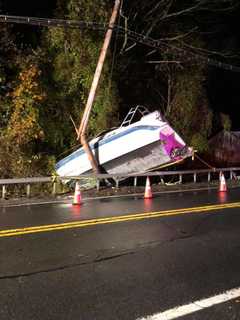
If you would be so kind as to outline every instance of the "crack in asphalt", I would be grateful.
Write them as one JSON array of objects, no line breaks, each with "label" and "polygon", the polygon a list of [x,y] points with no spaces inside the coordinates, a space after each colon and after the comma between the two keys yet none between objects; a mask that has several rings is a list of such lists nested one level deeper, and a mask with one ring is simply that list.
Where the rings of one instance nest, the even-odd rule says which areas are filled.
[{"label": "crack in asphalt", "polygon": [[31,272],[22,273],[14,274],[10,275],[0,276],[0,280],[15,279],[23,277],[28,277],[40,274],[53,272],[65,270],[81,266],[94,264],[103,262],[123,257],[123,256],[132,255],[137,253],[144,249],[151,247],[155,247],[161,244],[161,247],[165,245],[166,243],[171,242],[175,240],[180,240],[185,238],[187,237],[180,237],[177,239],[172,239],[159,243],[161,242],[152,242],[141,245],[136,248],[136,250],[126,251],[112,255],[102,257],[98,257],[90,261],[86,261],[78,263],[69,264],[61,266],[54,268],[50,268],[42,270],[38,270]]},{"label": "crack in asphalt", "polygon": [[203,217],[202,217],[200,221],[194,226],[190,232],[185,231],[180,228],[174,226],[167,222],[165,221],[161,223],[165,224],[171,231],[174,231],[179,234],[180,233],[184,235],[186,235],[179,238],[177,239],[186,238],[192,237],[196,235],[196,233],[207,220],[211,220],[213,217],[212,215],[208,214],[207,214]]},{"label": "crack in asphalt", "polygon": [[[171,238],[164,241],[160,240],[156,241],[150,241],[142,244],[138,244],[134,250],[126,250],[110,255],[104,255],[104,250],[102,254],[98,254],[95,258],[90,261],[86,261],[78,263],[74,263],[61,266],[54,268],[50,268],[43,270],[37,270],[32,272],[22,273],[15,274],[11,275],[0,276],[0,280],[13,279],[24,277],[28,277],[39,274],[60,271],[81,266],[99,263],[123,257],[124,256],[135,254],[147,248],[160,246],[162,247],[168,243],[171,243],[179,240],[183,240],[191,238],[196,236],[196,232],[202,225],[205,221],[211,217],[210,215],[202,218],[200,222],[196,225],[190,233],[185,233],[185,231],[177,229],[177,228],[170,225],[166,222],[161,222],[167,227],[171,230],[174,230],[177,234],[176,236]],[[81,258],[85,258],[89,256],[84,256]]]},{"label": "crack in asphalt", "polygon": [[15,279],[23,277],[27,277],[44,273],[48,273],[53,272],[60,271],[76,267],[86,265],[103,262],[109,260],[115,259],[124,256],[136,253],[137,252],[132,251],[128,251],[128,252],[119,253],[114,255],[96,258],[91,261],[85,261],[85,262],[69,264],[61,266],[54,268],[50,268],[43,270],[39,270],[31,272],[14,274],[12,275],[0,276],[0,280],[13,279]]}]

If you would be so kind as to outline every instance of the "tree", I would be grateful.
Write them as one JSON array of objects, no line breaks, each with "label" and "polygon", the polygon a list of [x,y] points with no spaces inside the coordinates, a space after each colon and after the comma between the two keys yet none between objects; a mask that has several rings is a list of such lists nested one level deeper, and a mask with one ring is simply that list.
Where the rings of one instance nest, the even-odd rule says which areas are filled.
[{"label": "tree", "polygon": [[212,112],[209,107],[206,91],[202,86],[202,83],[205,77],[204,70],[195,69],[194,71],[188,72],[178,73],[177,78],[176,76],[173,98],[171,102],[171,111],[169,114],[169,120],[177,131],[181,133],[189,145],[201,152],[207,150],[208,146],[208,137],[210,136],[212,128]]},{"label": "tree", "polygon": [[[96,31],[53,28],[48,30],[45,36],[45,45],[51,58],[52,69],[51,76],[55,93],[49,95],[54,102],[50,102],[51,106],[51,110],[56,110],[56,133],[57,131],[56,141],[62,150],[76,144],[76,134],[70,120],[70,116],[73,118],[78,126],[88,95],[103,40],[104,34]],[[111,81],[111,58],[110,54],[105,64],[90,120],[89,125],[89,135],[92,136],[99,132],[115,125],[117,105],[117,100],[116,87],[114,81]],[[71,0],[67,2],[59,1],[57,15],[68,19],[89,21],[106,22],[109,16],[107,1],[103,1],[97,5],[95,1],[81,1]]]},{"label": "tree", "polygon": [[40,126],[39,121],[39,109],[45,97],[45,95],[39,87],[38,78],[41,73],[37,65],[31,63],[28,65],[27,63],[19,75],[19,82],[14,90],[11,95],[13,99],[13,109],[7,128],[6,135],[10,141],[14,142],[14,145],[18,145],[22,149],[29,148],[30,144],[35,141],[43,138],[43,132]]},{"label": "tree", "polygon": [[[12,92],[8,95],[11,100],[10,116],[6,128],[2,131],[1,140],[5,142],[0,149],[0,161],[3,161],[3,165],[0,173],[4,176],[12,177],[15,176],[29,176],[49,172],[49,160],[43,156],[39,147],[44,138],[44,133],[41,126],[40,109],[43,108],[43,103],[45,99],[45,94],[41,84],[40,78],[41,72],[33,56],[29,56],[23,60],[19,57],[20,70],[19,75]],[[7,162],[4,163],[7,156]]]},{"label": "tree", "polygon": [[14,42],[14,37],[11,32],[11,28],[8,25],[0,24],[0,30],[1,34],[0,43],[0,116],[1,114],[0,121],[0,129],[3,130],[6,126],[8,122],[10,114],[10,100],[8,94],[11,90],[13,85],[14,77],[16,70],[17,63],[16,62],[18,51]]},{"label": "tree", "polygon": [[[206,80],[209,72],[207,58],[223,61],[234,53],[229,50],[224,50],[216,45],[215,37],[223,30],[223,21],[230,17],[239,6],[239,2],[235,0],[191,0],[185,1],[163,0],[154,0],[150,1],[137,1],[125,2],[123,7],[122,16],[128,29],[134,30],[137,34],[125,33],[125,37],[122,41],[122,53],[128,62],[127,68],[119,67],[121,83],[128,81],[130,95],[128,99],[134,99],[141,91],[146,92],[142,99],[142,104],[148,105],[152,109],[159,108],[176,129],[180,132],[187,141],[202,150],[207,149],[207,138],[211,134],[212,124],[212,112],[210,108],[206,91]],[[129,81],[134,73],[134,81]],[[137,39],[141,34],[141,42]]]}]

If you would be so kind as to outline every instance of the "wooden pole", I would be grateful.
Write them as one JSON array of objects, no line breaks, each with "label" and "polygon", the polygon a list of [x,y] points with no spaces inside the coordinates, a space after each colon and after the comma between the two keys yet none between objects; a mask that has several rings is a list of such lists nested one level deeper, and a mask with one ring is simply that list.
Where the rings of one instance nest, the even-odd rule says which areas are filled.
[{"label": "wooden pole", "polygon": [[97,65],[88,98],[83,115],[78,131],[78,135],[77,139],[80,140],[83,147],[87,155],[92,167],[94,172],[97,173],[99,172],[97,160],[96,160],[92,151],[87,141],[86,136],[86,131],[89,119],[90,113],[92,108],[100,78],[103,66],[112,35],[113,30],[120,6],[121,0],[116,0],[110,20],[108,29],[106,33],[104,42],[102,47]]}]

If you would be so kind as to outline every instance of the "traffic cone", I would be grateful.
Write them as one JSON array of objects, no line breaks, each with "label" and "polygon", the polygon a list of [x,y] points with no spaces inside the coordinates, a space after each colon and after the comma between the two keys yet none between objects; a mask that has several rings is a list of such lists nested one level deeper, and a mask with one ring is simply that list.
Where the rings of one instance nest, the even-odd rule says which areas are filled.
[{"label": "traffic cone", "polygon": [[219,180],[220,178],[219,192],[225,192],[227,191],[227,187],[225,177],[223,173],[221,172],[220,171]]},{"label": "traffic cone", "polygon": [[151,199],[153,197],[151,189],[150,181],[149,177],[147,177],[146,182],[144,197],[144,199]]},{"label": "traffic cone", "polygon": [[77,181],[75,185],[75,190],[73,202],[73,205],[80,205],[81,203],[81,196],[80,183]]}]

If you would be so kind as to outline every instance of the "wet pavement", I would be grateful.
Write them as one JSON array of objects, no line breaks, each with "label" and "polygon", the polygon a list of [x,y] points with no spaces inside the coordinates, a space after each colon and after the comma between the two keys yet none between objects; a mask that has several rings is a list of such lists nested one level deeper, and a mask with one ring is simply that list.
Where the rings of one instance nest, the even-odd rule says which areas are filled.
[{"label": "wet pavement", "polygon": [[[54,231],[0,238],[0,319],[82,319],[86,320],[101,319],[140,319],[152,314],[158,314],[169,309],[218,294],[230,289],[240,287],[240,208],[226,208],[220,210],[158,217],[153,219],[135,220]],[[132,198],[119,198],[85,201],[81,207],[73,207],[70,203],[15,206],[7,208],[0,208],[0,230],[65,223],[143,213],[238,202],[240,201],[240,189],[236,188],[221,195],[215,190],[176,193],[159,195],[152,200],[144,200],[138,197]],[[240,319],[240,307],[239,298],[181,317],[181,320],[204,319]]]},{"label": "wet pavement", "polygon": [[227,203],[240,201],[240,188],[235,188],[227,193],[220,193],[213,189],[190,192],[192,191],[168,193],[164,193],[157,195],[152,199],[143,199],[143,195],[131,197],[127,196],[108,198],[84,200],[81,206],[72,206],[71,200],[64,203],[43,204],[29,205],[15,205],[8,207],[0,207],[0,217],[1,229],[17,228],[35,225],[46,225],[50,224],[99,218],[117,216],[154,211],[174,209],[206,205]]}]

